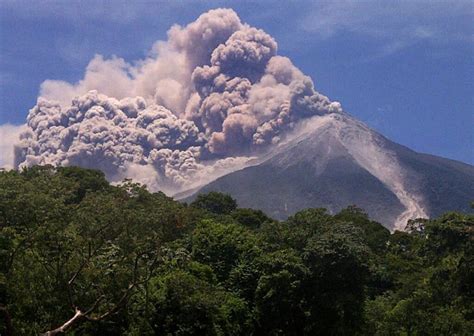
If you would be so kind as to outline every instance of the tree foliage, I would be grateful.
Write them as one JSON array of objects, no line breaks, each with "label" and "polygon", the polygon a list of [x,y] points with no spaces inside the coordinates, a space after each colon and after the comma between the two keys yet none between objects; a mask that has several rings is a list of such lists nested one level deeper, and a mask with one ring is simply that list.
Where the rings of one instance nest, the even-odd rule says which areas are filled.
[{"label": "tree foliage", "polygon": [[292,216],[285,221],[274,221],[259,210],[238,208],[231,196],[213,192],[200,196],[189,206],[175,201],[162,193],[150,193],[145,186],[128,181],[112,187],[101,172],[74,167],[60,168],[46,166],[0,173],[0,335],[62,334],[81,335],[471,335],[474,325],[474,215],[450,212],[436,219],[411,221],[404,232],[391,233],[380,224],[371,220],[362,210],[353,205],[332,216],[324,209],[307,209]]},{"label": "tree foliage", "polygon": [[194,202],[191,203],[191,206],[205,210],[215,214],[229,214],[237,208],[237,203],[230,195],[217,192],[210,192],[206,194],[199,194]]}]

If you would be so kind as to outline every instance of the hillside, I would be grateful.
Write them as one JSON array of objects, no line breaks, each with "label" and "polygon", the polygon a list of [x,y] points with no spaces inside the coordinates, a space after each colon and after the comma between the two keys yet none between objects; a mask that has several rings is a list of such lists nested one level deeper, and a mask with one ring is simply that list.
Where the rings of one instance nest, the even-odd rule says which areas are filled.
[{"label": "hillside", "polygon": [[350,205],[356,205],[366,210],[371,217],[383,223],[390,228],[403,229],[409,219],[420,217],[434,217],[446,211],[468,211],[471,202],[474,198],[474,166],[434,156],[415,152],[389,140],[348,115],[330,115],[314,118],[307,123],[304,130],[299,132],[297,136],[272,151],[264,162],[226,175],[203,187],[186,200],[193,200],[198,194],[213,191],[229,193],[243,206],[256,208],[262,210],[275,218],[284,219],[302,209],[310,207],[323,207],[334,213]]}]

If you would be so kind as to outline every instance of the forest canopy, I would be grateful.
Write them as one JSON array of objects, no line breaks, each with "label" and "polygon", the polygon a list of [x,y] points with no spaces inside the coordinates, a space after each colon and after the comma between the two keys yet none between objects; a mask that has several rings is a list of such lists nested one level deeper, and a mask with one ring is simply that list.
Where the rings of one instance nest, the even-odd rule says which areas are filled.
[{"label": "forest canopy", "polygon": [[405,231],[390,232],[354,205],[332,215],[324,209],[306,209],[283,221],[275,221],[259,210],[242,208],[228,195],[213,192],[199,197],[190,204],[180,203],[162,193],[150,193],[145,186],[129,181],[110,186],[101,171],[70,167],[36,166],[19,171],[1,171],[0,179],[0,335],[217,335],[471,335],[474,328],[474,215],[451,212],[430,220],[422,219],[410,221]]}]

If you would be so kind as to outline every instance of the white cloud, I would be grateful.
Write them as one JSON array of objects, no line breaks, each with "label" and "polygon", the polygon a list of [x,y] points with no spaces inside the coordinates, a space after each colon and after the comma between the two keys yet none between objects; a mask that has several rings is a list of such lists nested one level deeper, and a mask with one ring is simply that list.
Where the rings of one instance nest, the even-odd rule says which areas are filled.
[{"label": "white cloud", "polygon": [[[45,18],[52,17],[62,17],[72,23],[78,23],[85,20],[97,20],[104,21],[104,20],[118,24],[127,24],[139,19],[144,15],[151,15],[149,8],[153,3],[141,1],[132,2],[110,1],[94,1],[90,0],[76,1],[45,1],[5,0],[0,3],[0,9],[12,11],[21,17],[29,18],[34,17],[36,18],[41,17]],[[172,8],[171,3],[166,6],[156,4],[152,7],[167,8]]]},{"label": "white cloud", "polygon": [[474,31],[472,23],[472,14],[474,10],[474,3],[470,1],[367,1],[340,0],[332,2],[315,2],[305,17],[301,21],[299,28],[305,31],[314,33],[317,38],[326,39],[339,34],[350,33],[356,34],[377,40],[382,44],[380,56],[387,55],[424,40],[428,40],[439,43],[444,43],[452,41],[474,42]]},{"label": "white cloud", "polygon": [[0,125],[0,168],[8,169],[12,169],[14,166],[14,144],[18,142],[20,133],[26,130],[26,125],[13,125],[8,123],[6,124]]}]

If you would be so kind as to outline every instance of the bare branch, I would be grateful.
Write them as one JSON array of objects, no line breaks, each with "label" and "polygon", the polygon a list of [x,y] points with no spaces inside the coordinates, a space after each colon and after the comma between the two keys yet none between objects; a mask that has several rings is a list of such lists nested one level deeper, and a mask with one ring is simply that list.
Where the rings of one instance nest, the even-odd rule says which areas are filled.
[{"label": "bare branch", "polygon": [[76,308],[74,316],[59,327],[53,330],[48,331],[43,334],[43,336],[53,336],[65,332],[72,327],[73,324],[75,323],[85,315],[80,311],[80,310]]},{"label": "bare branch", "polygon": [[87,258],[83,261],[79,267],[69,280],[67,283],[67,287],[68,297],[70,303],[73,309],[77,308],[76,307],[74,303],[72,292],[72,286],[74,282],[79,275],[82,271],[87,265],[90,261],[102,247],[103,243],[98,245],[92,252],[90,243],[89,241],[88,248],[88,254]]},{"label": "bare branch", "polygon": [[74,325],[79,320],[84,318],[94,310],[96,309],[100,302],[100,301],[105,297],[101,296],[95,302],[87,311],[83,312],[80,309],[76,307],[74,316],[59,327],[53,330],[47,331],[47,332],[42,335],[44,336],[53,336],[62,333],[64,333]]},{"label": "bare branch", "polygon": [[145,253],[140,253],[135,257],[134,264],[133,278],[132,282],[119,300],[114,306],[114,307],[101,315],[97,317],[86,316],[87,319],[91,321],[99,321],[105,319],[119,311],[125,304],[130,295],[135,287],[140,283],[137,282],[138,266],[139,260]]},{"label": "bare branch", "polygon": [[[140,260],[147,252],[143,252],[135,255],[133,270],[132,281],[118,301],[110,309],[98,316],[91,316],[105,297],[105,295],[101,295],[90,308],[83,312],[72,303],[72,298],[69,299],[75,310],[74,316],[62,325],[54,330],[48,331],[43,336],[53,336],[66,331],[72,327],[78,321],[82,319],[95,322],[103,320],[117,313],[122,307],[126,305],[135,288],[140,285],[147,282],[151,277],[153,269],[159,258],[155,256],[149,266],[149,270],[143,280],[139,282],[139,268]],[[81,265],[77,272],[73,276],[68,283],[68,287],[70,287],[84,266]]]}]

